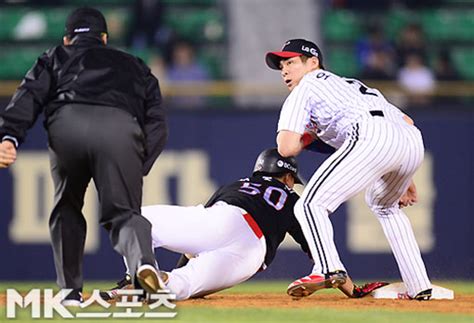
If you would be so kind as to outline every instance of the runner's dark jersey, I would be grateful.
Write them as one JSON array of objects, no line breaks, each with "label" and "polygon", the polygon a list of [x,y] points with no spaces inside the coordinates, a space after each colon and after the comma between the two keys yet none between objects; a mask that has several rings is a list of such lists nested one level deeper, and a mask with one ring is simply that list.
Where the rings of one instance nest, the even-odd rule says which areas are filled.
[{"label": "runner's dark jersey", "polygon": [[278,247],[283,240],[287,232],[292,236],[305,252],[309,255],[309,249],[299,224],[294,215],[294,206],[299,197],[297,193],[278,180],[271,177],[263,176],[252,176],[224,186],[217,190],[206,204],[207,208],[219,201],[223,201],[227,203],[241,208],[247,211],[257,223],[265,237],[267,248],[265,263],[268,266],[274,258]]}]

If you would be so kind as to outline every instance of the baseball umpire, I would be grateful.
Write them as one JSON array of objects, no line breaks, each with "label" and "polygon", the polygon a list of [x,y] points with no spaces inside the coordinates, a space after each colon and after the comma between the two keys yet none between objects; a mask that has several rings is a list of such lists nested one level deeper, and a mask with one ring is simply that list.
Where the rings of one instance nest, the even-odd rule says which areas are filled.
[{"label": "baseball umpire", "polygon": [[132,274],[146,291],[151,293],[160,288],[151,239],[151,224],[140,214],[143,176],[147,174],[164,147],[167,137],[167,128],[159,84],[146,65],[138,58],[107,46],[108,37],[106,20],[100,11],[92,8],[78,8],[68,16],[63,44],[50,49],[40,56],[34,65],[28,72],[5,110],[0,114],[0,135],[2,146],[10,151],[19,147],[25,139],[26,132],[35,122],[40,113],[44,112],[48,139],[52,176],[55,188],[54,207],[49,221],[58,284],[60,288],[74,289],[62,302],[66,305],[79,305],[82,300],[83,275],[82,270],[83,255],[86,232],[86,223],[81,211],[85,192],[91,178],[97,188],[101,207],[100,223],[108,232],[113,248],[125,258]]},{"label": "baseball umpire", "polygon": [[[152,237],[154,246],[195,256],[182,266],[168,273],[160,272],[167,287],[179,301],[191,297],[200,297],[233,286],[250,278],[259,270],[264,270],[274,259],[278,247],[288,232],[309,256],[308,245],[293,212],[294,206],[299,197],[292,189],[295,183],[301,183],[296,160],[292,157],[285,158],[280,155],[275,147],[263,151],[257,158],[252,175],[219,188],[204,206],[185,207],[166,205],[155,205],[142,207],[142,213],[152,224]],[[360,286],[351,285],[352,289],[346,294],[350,297],[360,298],[387,283],[376,282]],[[100,293],[104,299],[114,298],[118,294],[116,290]],[[124,288],[129,282],[127,278],[118,283],[117,288]]]},{"label": "baseball umpire", "polygon": [[408,218],[401,208],[416,202],[417,196],[412,177],[423,161],[424,151],[422,135],[411,119],[387,101],[380,91],[368,87],[358,80],[344,78],[324,69],[322,52],[314,43],[303,39],[293,39],[286,42],[281,51],[267,53],[266,62],[269,67],[280,71],[283,81],[291,92],[285,101],[280,113],[277,138],[278,150],[283,156],[296,156],[316,137],[337,150],[322,163],[306,186],[301,198],[295,206],[295,214],[302,228],[315,261],[312,274],[289,284],[288,293],[295,296],[306,296],[321,288],[344,286],[347,282],[347,273],[337,251],[333,237],[333,230],[329,215],[352,196],[365,189],[367,203],[379,221],[392,249],[410,298],[420,300],[428,300],[431,296],[432,288],[421,254]]}]

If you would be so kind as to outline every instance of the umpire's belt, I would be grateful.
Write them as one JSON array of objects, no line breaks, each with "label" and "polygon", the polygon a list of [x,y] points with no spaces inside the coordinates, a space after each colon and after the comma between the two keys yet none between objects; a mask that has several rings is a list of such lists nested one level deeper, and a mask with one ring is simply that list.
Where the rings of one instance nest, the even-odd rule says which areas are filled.
[{"label": "umpire's belt", "polygon": [[368,112],[373,116],[377,116],[384,117],[384,115],[383,111],[379,110],[372,110]]}]

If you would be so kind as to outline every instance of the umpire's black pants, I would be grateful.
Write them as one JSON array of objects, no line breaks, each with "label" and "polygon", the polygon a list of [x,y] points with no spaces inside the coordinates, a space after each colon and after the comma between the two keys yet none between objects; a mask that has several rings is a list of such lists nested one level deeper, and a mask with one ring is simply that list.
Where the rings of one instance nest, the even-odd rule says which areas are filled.
[{"label": "umpire's black pants", "polygon": [[54,207],[49,221],[58,284],[60,288],[82,288],[83,282],[82,264],[86,232],[86,223],[81,210],[83,206],[85,191],[92,177],[98,192],[100,204],[100,223],[107,230],[114,249],[126,258],[128,267],[133,277],[139,264],[155,264],[151,238],[151,224],[140,213],[142,195],[144,148],[144,139],[142,130],[137,122],[128,112],[112,107],[81,105],[74,104],[62,107],[54,115],[49,118],[47,124],[49,140],[51,171],[55,188],[55,196]]}]

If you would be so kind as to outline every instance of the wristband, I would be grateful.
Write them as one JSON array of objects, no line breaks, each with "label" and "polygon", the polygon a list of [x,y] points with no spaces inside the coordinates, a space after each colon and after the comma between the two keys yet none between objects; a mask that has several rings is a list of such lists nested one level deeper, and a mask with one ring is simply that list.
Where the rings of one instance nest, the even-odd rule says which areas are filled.
[{"label": "wristband", "polygon": [[302,142],[304,147],[308,146],[309,145],[315,140],[313,136],[310,133],[306,132],[302,135],[301,140]]}]

